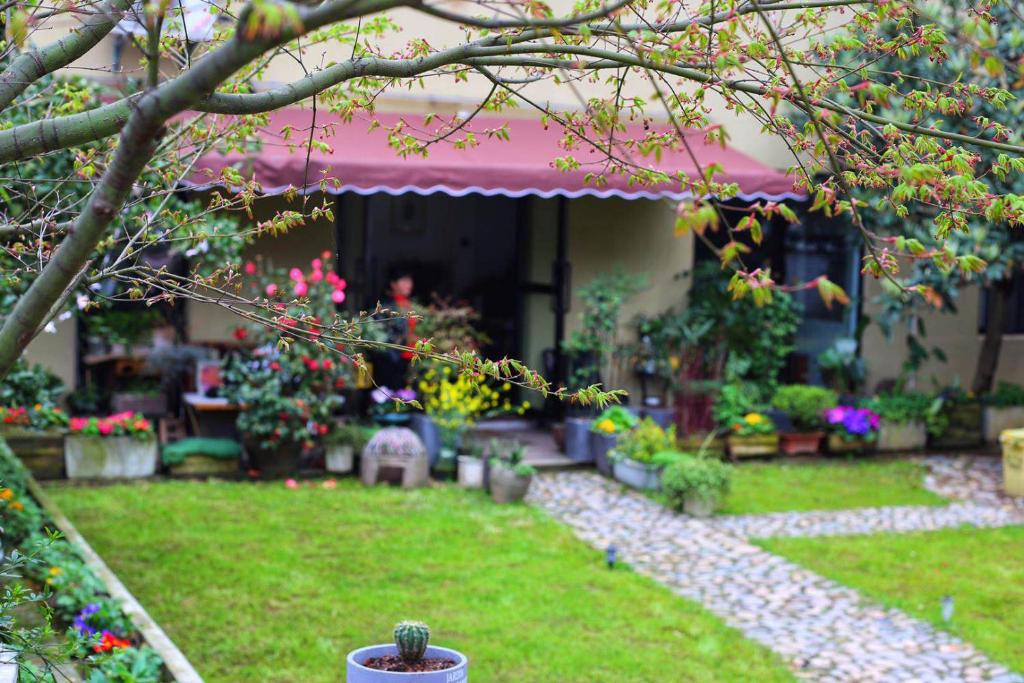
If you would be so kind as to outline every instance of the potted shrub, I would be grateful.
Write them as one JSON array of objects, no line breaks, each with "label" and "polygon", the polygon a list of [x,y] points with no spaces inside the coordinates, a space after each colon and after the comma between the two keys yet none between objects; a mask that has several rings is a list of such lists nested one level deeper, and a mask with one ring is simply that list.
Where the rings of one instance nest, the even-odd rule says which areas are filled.
[{"label": "potted shrub", "polygon": [[468,658],[455,650],[429,645],[429,628],[424,623],[407,621],[397,624],[394,631],[394,644],[385,644],[366,647],[350,652],[346,659],[346,683],[394,683],[411,680],[424,683],[460,683],[468,680]]},{"label": "potted shrub", "polygon": [[610,450],[615,446],[619,435],[635,427],[640,422],[636,415],[623,406],[615,405],[604,410],[590,425],[591,435],[591,449],[598,472],[606,476],[612,476],[612,464],[608,456]]},{"label": "potted shrub", "polygon": [[933,400],[930,396],[918,393],[894,393],[878,395],[865,401],[862,406],[871,410],[879,415],[878,436],[875,447],[880,451],[902,451],[921,450],[925,448],[928,434],[927,427],[931,407]]},{"label": "potted shrub", "polygon": [[983,427],[983,434],[986,442],[993,443],[998,441],[1002,432],[1009,429],[1017,429],[1024,428],[1024,386],[1004,382],[1000,382],[997,386],[996,390],[984,398]]},{"label": "potted shrub", "polygon": [[377,430],[376,428],[353,423],[346,423],[333,427],[323,438],[325,458],[325,468],[328,472],[343,474],[353,471],[354,467],[354,457],[356,453],[361,453],[366,444]]},{"label": "potted shrub", "polygon": [[772,407],[785,413],[795,431],[784,431],[779,434],[779,447],[783,454],[812,454],[817,453],[824,435],[824,425],[823,412],[838,405],[838,396],[834,391],[823,387],[804,385],[790,385],[779,388],[772,399]]},{"label": "potted shrub", "polygon": [[957,449],[978,447],[982,442],[982,405],[972,393],[965,391],[957,386],[945,388],[934,400],[929,411],[929,422],[930,446],[934,448],[947,449]]},{"label": "potted shrub", "polygon": [[662,475],[661,485],[667,501],[673,509],[698,517],[707,517],[712,515],[728,492],[730,484],[731,467],[714,458],[685,455],[666,467]]},{"label": "potted shrub", "polygon": [[833,408],[827,411],[825,415],[829,430],[828,443],[828,448],[831,453],[858,452],[864,450],[868,445],[877,439],[880,418],[878,414],[867,408],[844,405]]},{"label": "potted shrub", "polygon": [[727,445],[730,456],[734,458],[773,455],[779,451],[779,436],[776,432],[774,424],[765,414],[757,412],[750,412],[732,422],[727,440]]},{"label": "potted shrub", "polygon": [[174,475],[197,476],[222,475],[238,473],[242,448],[235,440],[226,438],[190,437],[164,446],[161,450],[161,460]]},{"label": "potted shrub", "polygon": [[490,463],[489,482],[492,500],[497,503],[509,503],[521,501],[526,496],[533,477],[536,472],[535,468],[524,461],[525,448],[518,444],[507,453],[500,456],[491,458]]},{"label": "potted shrub", "polygon": [[120,413],[105,417],[74,417],[69,420],[69,432],[65,439],[65,469],[69,478],[107,479],[112,478],[136,478],[152,476],[156,471],[158,454],[152,424],[140,414]]},{"label": "potted shrub", "polygon": [[675,431],[674,426],[666,430],[661,428],[651,418],[644,418],[634,429],[622,435],[609,455],[613,462],[613,472],[615,479],[631,487],[642,489],[656,489],[659,484],[661,465],[655,461],[655,455],[675,449]]},{"label": "potted shrub", "polygon": [[0,437],[4,438],[12,450],[37,479],[57,479],[63,477],[64,465],[64,446],[63,441],[65,428],[68,423],[67,415],[58,408],[37,403],[29,407],[0,407]]}]

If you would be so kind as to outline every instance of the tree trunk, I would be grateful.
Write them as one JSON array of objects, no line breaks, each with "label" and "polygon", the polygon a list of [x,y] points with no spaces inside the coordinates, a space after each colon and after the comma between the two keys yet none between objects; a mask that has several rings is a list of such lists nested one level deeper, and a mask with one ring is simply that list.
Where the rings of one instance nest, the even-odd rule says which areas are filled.
[{"label": "tree trunk", "polygon": [[1012,279],[1005,279],[995,282],[989,289],[985,335],[978,359],[972,386],[973,392],[978,395],[991,391],[997,369],[1004,332],[1009,312],[1009,304],[1012,291]]}]

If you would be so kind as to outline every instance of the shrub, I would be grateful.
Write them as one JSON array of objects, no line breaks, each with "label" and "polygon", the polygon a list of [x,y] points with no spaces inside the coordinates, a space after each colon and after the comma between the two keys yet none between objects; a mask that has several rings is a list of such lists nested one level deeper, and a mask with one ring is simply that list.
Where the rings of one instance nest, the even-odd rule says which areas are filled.
[{"label": "shrub", "polygon": [[722,428],[731,429],[733,424],[748,414],[758,410],[755,388],[747,384],[737,383],[728,383],[721,387],[713,407],[713,416],[717,424]]},{"label": "shrub", "polygon": [[731,467],[716,459],[690,456],[684,456],[666,468],[661,479],[662,490],[670,506],[677,511],[682,510],[686,497],[696,497],[716,505],[729,491],[731,475]]},{"label": "shrub", "polygon": [[655,454],[675,448],[675,430],[674,426],[664,430],[649,418],[644,418],[634,430],[627,432],[621,437],[616,445],[609,453],[610,457],[617,460],[628,459],[643,463],[652,464]]},{"label": "shrub", "polygon": [[835,391],[822,387],[806,385],[789,385],[781,387],[772,398],[772,405],[775,409],[785,412],[790,418],[796,430],[808,432],[820,429],[824,423],[824,411],[835,407],[838,403],[838,397]]},{"label": "shrub", "polygon": [[324,436],[324,443],[334,445],[351,445],[356,453],[360,453],[372,437],[379,431],[380,427],[373,425],[364,425],[353,423],[348,423],[337,425]]},{"label": "shrub", "polygon": [[890,422],[903,424],[915,421],[928,421],[934,398],[922,393],[894,393],[877,395],[861,402],[861,407],[868,409],[876,413],[883,419]]},{"label": "shrub", "polygon": [[20,359],[0,384],[0,406],[12,407],[17,406],[33,406],[37,404],[47,407],[52,407],[57,405],[65,387],[58,378],[39,364],[31,365]]},{"label": "shrub", "polygon": [[996,390],[985,398],[985,404],[995,407],[1005,407],[1024,406],[1024,386],[1017,384],[1001,382],[997,386]]},{"label": "shrub", "polygon": [[607,408],[592,422],[591,427],[592,431],[605,434],[615,434],[624,432],[634,428],[639,422],[639,418],[633,413],[624,407],[619,405],[615,405]]}]

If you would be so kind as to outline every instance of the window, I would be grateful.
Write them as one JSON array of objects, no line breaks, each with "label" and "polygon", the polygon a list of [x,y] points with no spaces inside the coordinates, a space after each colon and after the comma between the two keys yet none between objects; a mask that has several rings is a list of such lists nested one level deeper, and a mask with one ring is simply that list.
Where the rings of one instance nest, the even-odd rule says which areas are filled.
[{"label": "window", "polygon": [[[1018,270],[1013,277],[1004,333],[1009,334],[1024,334],[1024,273]],[[980,293],[981,301],[979,320],[979,333],[984,334],[987,330],[988,315],[990,304],[990,298],[993,294],[992,289],[982,289]]]}]

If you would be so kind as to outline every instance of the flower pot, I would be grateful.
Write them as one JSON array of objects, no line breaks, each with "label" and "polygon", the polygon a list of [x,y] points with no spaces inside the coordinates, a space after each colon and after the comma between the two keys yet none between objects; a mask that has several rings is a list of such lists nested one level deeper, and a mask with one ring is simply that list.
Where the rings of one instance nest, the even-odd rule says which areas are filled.
[{"label": "flower pot", "polygon": [[730,456],[734,458],[741,457],[751,457],[777,454],[779,447],[779,434],[766,434],[746,436],[733,435],[727,436],[727,445]]},{"label": "flower pot", "polygon": [[457,457],[458,465],[458,485],[465,488],[483,488],[484,484],[484,462],[482,458],[465,455],[460,455]]},{"label": "flower pot", "polygon": [[107,437],[68,435],[64,442],[65,469],[70,479],[97,479],[140,478],[153,476],[156,471],[158,456],[157,442],[153,439],[141,440],[129,436]]},{"label": "flower pot", "polygon": [[1005,430],[1000,436],[1000,441],[1002,448],[1003,480],[1005,494],[1012,496],[1024,496],[1024,429]]},{"label": "flower pot", "polygon": [[576,462],[593,462],[594,458],[591,448],[590,427],[593,418],[585,417],[570,417],[565,419],[565,453],[567,457]]},{"label": "flower pot", "polygon": [[706,498],[702,496],[691,494],[686,494],[683,500],[683,510],[686,514],[697,517],[712,517],[717,507],[717,501]]},{"label": "flower pot", "polygon": [[929,445],[934,448],[943,449],[975,448],[982,443],[982,408],[979,402],[955,403],[943,412],[948,420],[948,424],[944,432],[940,435],[933,437]]},{"label": "flower pot", "polygon": [[418,683],[465,683],[468,679],[468,658],[456,650],[428,645],[425,655],[428,658],[445,658],[455,660],[456,666],[442,671],[411,673],[387,672],[367,668],[362,664],[370,658],[398,654],[395,644],[383,644],[366,647],[350,652],[346,659],[346,683],[397,683],[401,681],[414,681]]},{"label": "flower pot", "polygon": [[325,449],[325,469],[329,472],[340,474],[344,474],[352,471],[354,466],[354,447],[350,444],[328,444]]},{"label": "flower pot", "polygon": [[631,487],[641,489],[657,489],[660,484],[660,468],[654,465],[639,462],[629,459],[614,462],[613,470],[615,479]]},{"label": "flower pot", "polygon": [[779,449],[782,453],[787,455],[808,454],[817,454],[824,436],[824,432],[785,432],[779,434]]},{"label": "flower pot", "polygon": [[591,449],[597,469],[602,475],[610,477],[614,474],[612,464],[608,457],[608,452],[616,445],[618,436],[614,433],[591,432]]},{"label": "flower pot", "polygon": [[249,467],[259,471],[262,477],[278,477],[295,473],[299,468],[302,449],[300,444],[292,442],[282,443],[275,448],[265,449],[260,446],[258,441],[251,441],[247,439],[245,443],[245,451],[248,456]]},{"label": "flower pot", "polygon": [[517,475],[512,468],[504,466],[498,466],[491,469],[490,476],[490,484],[492,500],[497,503],[509,503],[521,501],[526,495],[532,480],[532,475],[522,476]]},{"label": "flower pot", "polygon": [[426,448],[430,467],[434,467],[437,462],[442,444],[441,439],[440,431],[437,425],[430,416],[423,413],[414,413],[410,419],[410,427],[422,440]]},{"label": "flower pot", "polygon": [[849,440],[843,439],[841,435],[836,433],[829,433],[827,441],[827,446],[829,453],[851,453],[863,451],[866,447],[866,442],[860,438]]},{"label": "flower pot", "polygon": [[895,422],[881,418],[879,424],[879,432],[876,447],[879,451],[900,451],[923,450],[927,443],[927,431],[925,423],[919,420],[903,423]]},{"label": "flower pot", "polygon": [[4,438],[10,448],[37,480],[58,479],[64,477],[64,432],[59,430],[50,430],[42,431],[19,427],[6,426],[0,429],[0,437]]},{"label": "flower pot", "polygon": [[642,410],[642,415],[651,419],[661,428],[666,429],[674,423],[675,413],[674,409],[669,407],[649,407],[645,406]]},{"label": "flower pot", "polygon": [[1024,406],[1010,406],[1004,407],[986,406],[983,413],[983,433],[985,441],[991,443],[998,442],[1002,433],[1007,430],[1012,430],[1024,428]]}]

